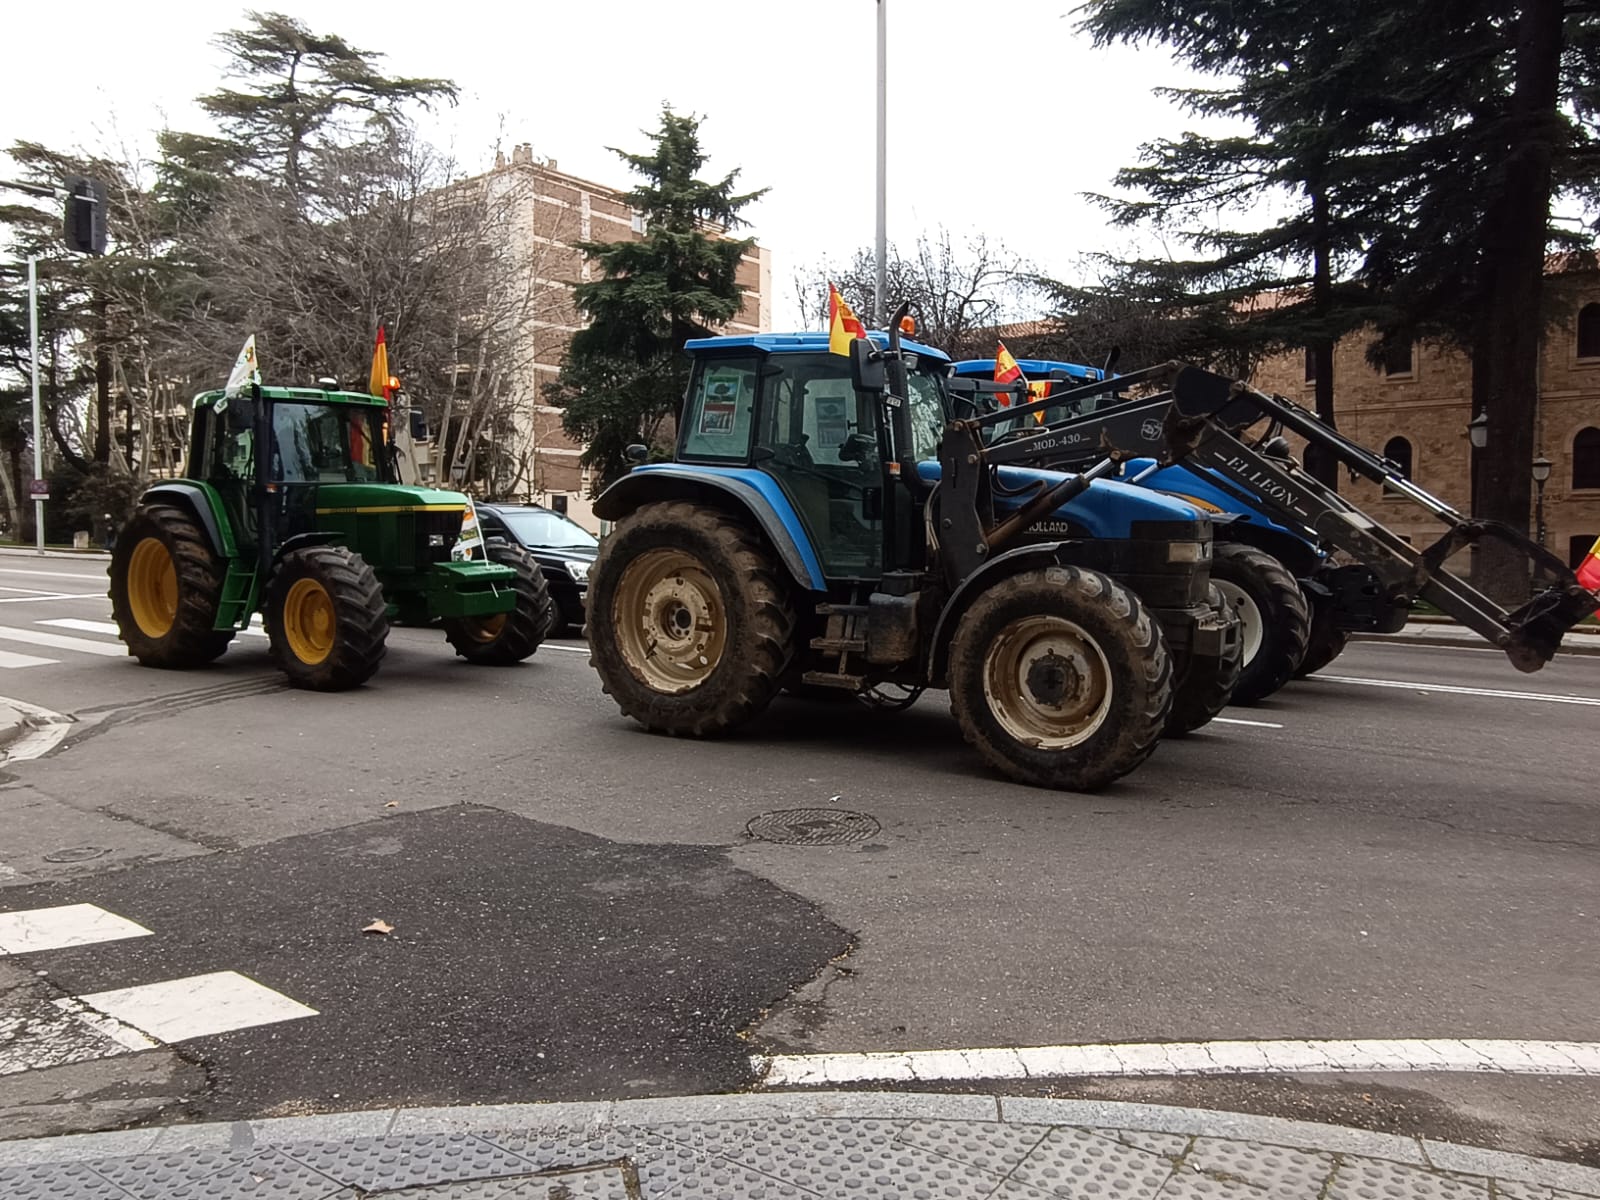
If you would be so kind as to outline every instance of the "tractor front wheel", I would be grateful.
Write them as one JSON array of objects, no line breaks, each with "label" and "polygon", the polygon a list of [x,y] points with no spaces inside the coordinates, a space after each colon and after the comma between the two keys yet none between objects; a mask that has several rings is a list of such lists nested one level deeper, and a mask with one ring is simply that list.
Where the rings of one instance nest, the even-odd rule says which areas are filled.
[{"label": "tractor front wheel", "polygon": [[266,626],[274,658],[293,686],[322,691],[335,691],[358,687],[372,677],[384,656],[389,623],[381,587],[370,566],[356,553],[342,546],[319,545],[291,551],[281,558],[271,577],[265,608]]},{"label": "tractor front wheel", "polygon": [[[1243,661],[1243,636],[1238,622],[1234,619],[1225,639],[1222,654],[1211,658],[1197,658],[1191,653],[1174,688],[1174,699],[1165,730],[1166,737],[1181,737],[1206,725],[1230,703],[1239,679]],[[1218,586],[1212,583],[1209,594],[1209,603],[1221,613],[1230,614],[1229,609]]]},{"label": "tractor front wheel", "polygon": [[108,573],[113,614],[122,640],[143,666],[170,669],[187,669],[203,666],[221,655],[233,638],[233,631],[213,629],[222,593],[225,567],[212,551],[200,527],[184,509],[166,504],[142,505],[119,534]]},{"label": "tractor front wheel", "polygon": [[1296,579],[1276,558],[1249,545],[1221,542],[1214,547],[1211,580],[1240,618],[1244,660],[1232,703],[1251,705],[1275,693],[1290,679],[1306,653],[1312,616]]},{"label": "tractor front wheel", "polygon": [[1172,698],[1172,662],[1160,628],[1131,591],[1099,572],[1068,565],[1020,572],[991,586],[963,613],[951,647],[949,677],[952,708],[964,735],[993,766],[1019,782],[1074,791],[1095,791],[1135,768],[1157,747]]},{"label": "tractor front wheel", "polygon": [[605,690],[625,713],[652,731],[674,735],[711,736],[736,728],[764,710],[775,695],[793,655],[796,621],[783,569],[748,525],[721,511],[676,501],[645,505],[621,521],[604,542],[592,573],[586,611],[592,658]]},{"label": "tractor front wheel", "polygon": [[546,580],[537,562],[522,548],[496,544],[489,547],[488,556],[493,563],[510,567],[517,573],[513,585],[516,597],[515,607],[508,611],[486,616],[451,619],[444,623],[446,638],[458,655],[477,665],[512,665],[533,655],[557,618]]}]

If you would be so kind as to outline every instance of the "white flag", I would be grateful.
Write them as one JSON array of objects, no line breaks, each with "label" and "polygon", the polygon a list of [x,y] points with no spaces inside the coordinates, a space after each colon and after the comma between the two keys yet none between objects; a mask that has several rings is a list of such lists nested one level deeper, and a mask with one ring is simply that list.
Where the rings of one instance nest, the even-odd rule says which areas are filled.
[{"label": "white flag", "polygon": [[476,552],[480,560],[487,557],[486,546],[474,506],[469,498],[464,511],[462,531],[452,549],[452,558],[459,560],[472,560]]},{"label": "white flag", "polygon": [[261,384],[261,377],[257,361],[255,337],[252,333],[247,339],[236,360],[225,387],[225,397],[230,399],[239,395],[247,384]]}]

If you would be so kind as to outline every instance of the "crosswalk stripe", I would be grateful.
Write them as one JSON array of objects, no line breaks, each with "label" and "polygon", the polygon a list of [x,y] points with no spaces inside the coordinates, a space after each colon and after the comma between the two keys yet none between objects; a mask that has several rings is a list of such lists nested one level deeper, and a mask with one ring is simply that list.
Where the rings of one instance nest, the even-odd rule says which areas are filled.
[{"label": "crosswalk stripe", "polygon": [[60,659],[46,658],[0,650],[0,669],[13,669],[55,664],[59,663]]},{"label": "crosswalk stripe", "polygon": [[257,1026],[318,1015],[316,1011],[246,976],[233,971],[219,972],[55,1000],[57,1007],[68,1008],[80,1003],[99,1013],[159,1041],[169,1043]]},{"label": "crosswalk stripe", "polygon": [[75,579],[87,583],[98,582],[104,584],[106,577],[105,573],[93,574],[86,574],[79,572],[67,572],[16,568],[0,566],[0,575],[19,575],[41,577]]},{"label": "crosswalk stripe", "polygon": [[[73,618],[40,619],[36,624],[87,632],[102,633],[114,636],[120,636],[120,630],[114,622],[95,621]],[[267,637],[265,630],[259,627],[258,618],[254,618],[251,626],[238,632],[245,636]]]},{"label": "crosswalk stripe", "polygon": [[29,953],[151,935],[151,931],[136,923],[93,904],[82,903],[46,908],[0,912],[0,953]]},{"label": "crosswalk stripe", "polygon": [[55,634],[37,630],[6,626],[0,626],[0,640],[12,641],[111,657],[124,657],[127,652],[124,646]]}]

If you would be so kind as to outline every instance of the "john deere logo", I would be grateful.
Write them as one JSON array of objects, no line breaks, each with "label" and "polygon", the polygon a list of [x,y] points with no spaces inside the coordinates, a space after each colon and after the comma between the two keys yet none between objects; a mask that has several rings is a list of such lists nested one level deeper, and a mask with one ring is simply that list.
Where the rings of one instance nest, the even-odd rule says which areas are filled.
[{"label": "john deere logo", "polygon": [[1147,418],[1141,426],[1141,434],[1144,439],[1150,441],[1156,441],[1161,438],[1163,430],[1163,423],[1157,418]]}]

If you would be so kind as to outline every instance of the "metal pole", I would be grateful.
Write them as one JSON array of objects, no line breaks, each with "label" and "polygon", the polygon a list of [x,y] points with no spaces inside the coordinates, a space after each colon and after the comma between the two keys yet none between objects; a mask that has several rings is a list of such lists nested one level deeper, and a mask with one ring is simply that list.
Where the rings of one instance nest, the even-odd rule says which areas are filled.
[{"label": "metal pole", "polygon": [[886,230],[886,157],[887,135],[886,102],[886,0],[877,0],[877,135],[876,158],[876,234],[875,253],[874,324],[880,328],[885,324],[886,260],[887,245]]},{"label": "metal pole", "polygon": [[[30,255],[28,259],[29,311],[31,354],[32,431],[34,449],[33,478],[43,480],[43,444],[41,434],[41,409],[39,375],[39,349],[37,283],[37,256]],[[44,555],[44,500],[35,498],[36,550],[39,555]]]}]

